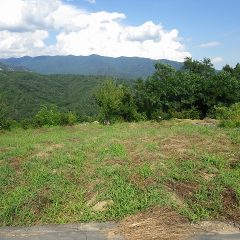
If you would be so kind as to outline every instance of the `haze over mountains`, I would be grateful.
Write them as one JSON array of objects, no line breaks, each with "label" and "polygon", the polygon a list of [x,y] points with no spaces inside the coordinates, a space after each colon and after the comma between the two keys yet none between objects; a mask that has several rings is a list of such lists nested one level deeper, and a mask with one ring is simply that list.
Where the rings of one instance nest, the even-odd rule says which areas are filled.
[{"label": "haze over mountains", "polygon": [[121,57],[117,58],[98,56],[100,55],[80,56],[74,56],[70,55],[68,56],[54,56],[24,57],[16,58],[0,59],[0,62],[6,65],[11,66],[17,70],[27,70],[38,73],[45,74],[71,74],[92,75],[96,75],[111,76],[121,78],[145,78],[154,73],[154,66],[156,62],[160,62],[168,64],[179,70],[183,65],[183,63],[179,62],[162,59],[163,60],[154,60],[146,58],[130,57]]},{"label": "haze over mountains", "polygon": [[25,67],[13,65],[11,65],[4,63],[0,62],[0,71],[21,71],[19,72],[24,71],[28,71]]}]

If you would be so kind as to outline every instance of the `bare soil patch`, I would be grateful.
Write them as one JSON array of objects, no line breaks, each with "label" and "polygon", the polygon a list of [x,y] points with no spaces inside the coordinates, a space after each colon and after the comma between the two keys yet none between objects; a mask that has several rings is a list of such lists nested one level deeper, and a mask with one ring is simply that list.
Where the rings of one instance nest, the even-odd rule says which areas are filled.
[{"label": "bare soil patch", "polygon": [[173,182],[169,182],[166,184],[168,188],[175,192],[179,197],[184,199],[185,198],[189,198],[193,196],[194,192],[198,189],[199,185],[197,183],[191,182],[184,183],[182,182],[175,182],[171,181]]}]

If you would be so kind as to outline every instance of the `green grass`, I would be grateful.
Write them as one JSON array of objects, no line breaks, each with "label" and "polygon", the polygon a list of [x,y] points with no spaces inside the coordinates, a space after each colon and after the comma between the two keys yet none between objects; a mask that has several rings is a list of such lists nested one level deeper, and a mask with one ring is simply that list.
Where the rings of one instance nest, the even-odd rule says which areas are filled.
[{"label": "green grass", "polygon": [[[206,219],[229,219],[239,223],[240,183],[240,129],[226,129],[204,126],[197,126],[185,121],[169,121],[158,123],[149,122],[137,123],[123,123],[110,126],[104,126],[96,124],[83,124],[70,127],[58,127],[23,130],[18,129],[10,132],[0,133],[0,226],[41,224],[54,223],[66,223],[115,220],[157,206],[167,206],[184,215],[191,221]],[[110,203],[101,210],[97,210],[93,207],[102,200]]]}]

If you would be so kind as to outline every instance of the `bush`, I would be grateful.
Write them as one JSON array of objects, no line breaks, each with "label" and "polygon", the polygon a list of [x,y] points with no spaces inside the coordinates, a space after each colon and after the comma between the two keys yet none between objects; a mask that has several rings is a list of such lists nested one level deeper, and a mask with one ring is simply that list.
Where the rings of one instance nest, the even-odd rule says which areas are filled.
[{"label": "bush", "polygon": [[0,130],[11,130],[11,121],[7,119],[3,119],[2,121],[0,118]]},{"label": "bush", "polygon": [[217,119],[221,120],[220,121],[220,126],[225,127],[240,127],[240,103],[235,103],[237,104],[234,104],[229,107],[217,107],[216,109]]},{"label": "bush", "polygon": [[61,115],[61,125],[71,125],[71,126],[75,124],[77,122],[77,118],[76,114],[70,111],[69,112],[63,113]]},{"label": "bush", "polygon": [[55,126],[60,125],[61,121],[61,113],[60,113],[55,105],[49,105],[51,106],[42,105],[38,113],[35,115],[34,119],[34,123],[37,127],[41,127],[45,125],[50,126]]}]

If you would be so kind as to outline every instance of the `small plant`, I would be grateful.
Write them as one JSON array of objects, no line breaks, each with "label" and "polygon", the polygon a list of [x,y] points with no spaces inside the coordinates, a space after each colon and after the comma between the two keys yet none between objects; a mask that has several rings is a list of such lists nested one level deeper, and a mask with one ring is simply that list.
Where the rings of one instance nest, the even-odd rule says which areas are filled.
[{"label": "small plant", "polygon": [[141,176],[146,179],[151,176],[153,175],[153,171],[150,166],[150,165],[146,163],[147,164],[142,165],[144,166],[139,167],[138,171]]}]

